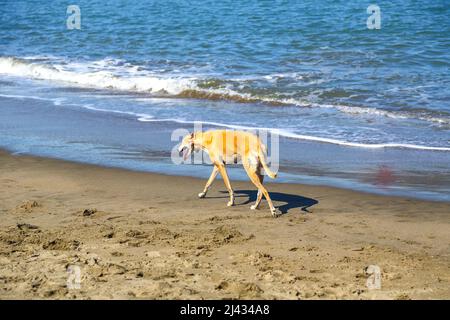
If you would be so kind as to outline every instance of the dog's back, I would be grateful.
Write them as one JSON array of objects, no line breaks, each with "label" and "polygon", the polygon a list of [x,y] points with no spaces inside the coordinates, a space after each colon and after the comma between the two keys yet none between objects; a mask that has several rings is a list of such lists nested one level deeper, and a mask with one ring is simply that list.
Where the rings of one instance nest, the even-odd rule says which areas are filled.
[{"label": "dog's back", "polygon": [[217,151],[221,154],[228,157],[233,157],[237,156],[239,157],[248,156],[252,152],[259,152],[261,148],[261,143],[258,137],[251,133],[243,131],[227,130],[212,130],[204,133],[203,141],[207,144],[209,149],[212,149]]}]

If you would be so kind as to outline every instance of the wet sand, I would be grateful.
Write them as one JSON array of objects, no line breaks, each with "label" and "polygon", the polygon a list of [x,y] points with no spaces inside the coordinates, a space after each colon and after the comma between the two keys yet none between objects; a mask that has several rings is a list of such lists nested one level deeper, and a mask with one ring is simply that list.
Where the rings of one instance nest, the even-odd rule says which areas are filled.
[{"label": "wet sand", "polygon": [[[142,299],[337,299],[450,299],[450,203],[424,201],[405,198],[381,196],[328,187],[267,183],[276,206],[286,214],[273,219],[264,200],[259,211],[251,211],[249,207],[256,194],[250,182],[232,182],[236,196],[236,207],[226,207],[228,197],[222,180],[218,179],[205,199],[196,198],[206,181],[200,179],[144,173],[28,156],[14,156],[0,151],[0,299],[32,298],[69,299]],[[369,275],[364,271],[371,264],[381,268],[381,289],[370,290],[365,284]],[[70,275],[75,279],[66,284]]]}]

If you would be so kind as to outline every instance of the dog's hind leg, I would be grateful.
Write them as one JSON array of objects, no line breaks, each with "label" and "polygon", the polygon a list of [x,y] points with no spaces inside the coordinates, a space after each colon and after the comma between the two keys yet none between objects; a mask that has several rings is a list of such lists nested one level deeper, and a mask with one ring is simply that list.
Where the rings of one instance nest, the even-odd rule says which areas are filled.
[{"label": "dog's hind leg", "polygon": [[[251,210],[255,210],[258,209],[259,206],[263,196],[263,194],[260,189],[258,189],[257,198],[255,202],[255,204],[250,207]],[[257,171],[256,174],[261,184],[263,184],[264,176],[265,175],[259,174]]]},{"label": "dog's hind leg", "polygon": [[209,188],[213,182],[217,175],[219,171],[218,167],[215,165],[214,164],[213,170],[204,188],[203,192],[199,193],[198,196],[199,198],[203,198],[205,197],[207,193]]},{"label": "dog's hind leg", "polygon": [[273,205],[273,204],[268,192],[262,184],[259,179],[255,169],[246,161],[243,160],[243,165],[247,173],[254,185],[258,188],[258,192],[262,193],[266,199],[270,208],[271,213],[273,217],[277,217],[280,213]]},{"label": "dog's hind leg", "polygon": [[233,206],[234,204],[234,195],[233,190],[230,183],[229,178],[226,171],[225,166],[222,164],[217,164],[218,169],[224,181],[225,185],[226,186],[230,196],[230,199],[228,203],[227,202],[227,206]]}]

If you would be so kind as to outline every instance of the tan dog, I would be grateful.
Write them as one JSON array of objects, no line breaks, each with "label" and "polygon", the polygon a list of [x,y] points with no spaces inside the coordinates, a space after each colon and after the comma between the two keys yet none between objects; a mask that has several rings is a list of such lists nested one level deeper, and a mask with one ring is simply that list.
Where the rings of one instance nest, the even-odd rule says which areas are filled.
[{"label": "tan dog", "polygon": [[265,161],[266,148],[256,135],[247,132],[228,130],[215,130],[204,132],[195,132],[184,137],[178,149],[180,156],[183,155],[184,161],[194,151],[198,151],[202,150],[208,154],[214,167],[210,177],[205,186],[204,191],[198,194],[199,198],[204,198],[208,190],[219,171],[229,192],[230,199],[227,205],[234,206],[234,194],[225,167],[226,164],[235,163],[242,161],[243,166],[251,180],[258,190],[257,198],[255,204],[251,206],[252,210],[257,209],[264,195],[269,205],[272,214],[275,218],[281,213],[274,207],[268,192],[263,185],[263,181],[264,175],[261,171],[262,167],[269,177],[273,178],[277,175],[270,170]]}]

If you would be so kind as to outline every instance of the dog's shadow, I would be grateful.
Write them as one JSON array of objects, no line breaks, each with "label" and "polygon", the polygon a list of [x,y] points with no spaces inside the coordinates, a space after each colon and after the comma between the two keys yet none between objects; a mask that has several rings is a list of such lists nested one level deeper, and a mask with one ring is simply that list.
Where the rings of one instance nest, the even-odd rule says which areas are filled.
[{"label": "dog's shadow", "polygon": [[[292,209],[298,208],[305,212],[311,212],[307,210],[318,203],[318,201],[314,199],[292,194],[281,193],[277,192],[270,192],[270,196],[273,202],[284,202],[285,204],[276,207],[282,214],[286,214]],[[246,205],[256,201],[257,195],[257,190],[234,190],[235,198],[245,197],[246,195],[247,200],[241,203],[236,203],[236,205]],[[226,191],[219,191],[222,193],[229,193]]]}]

